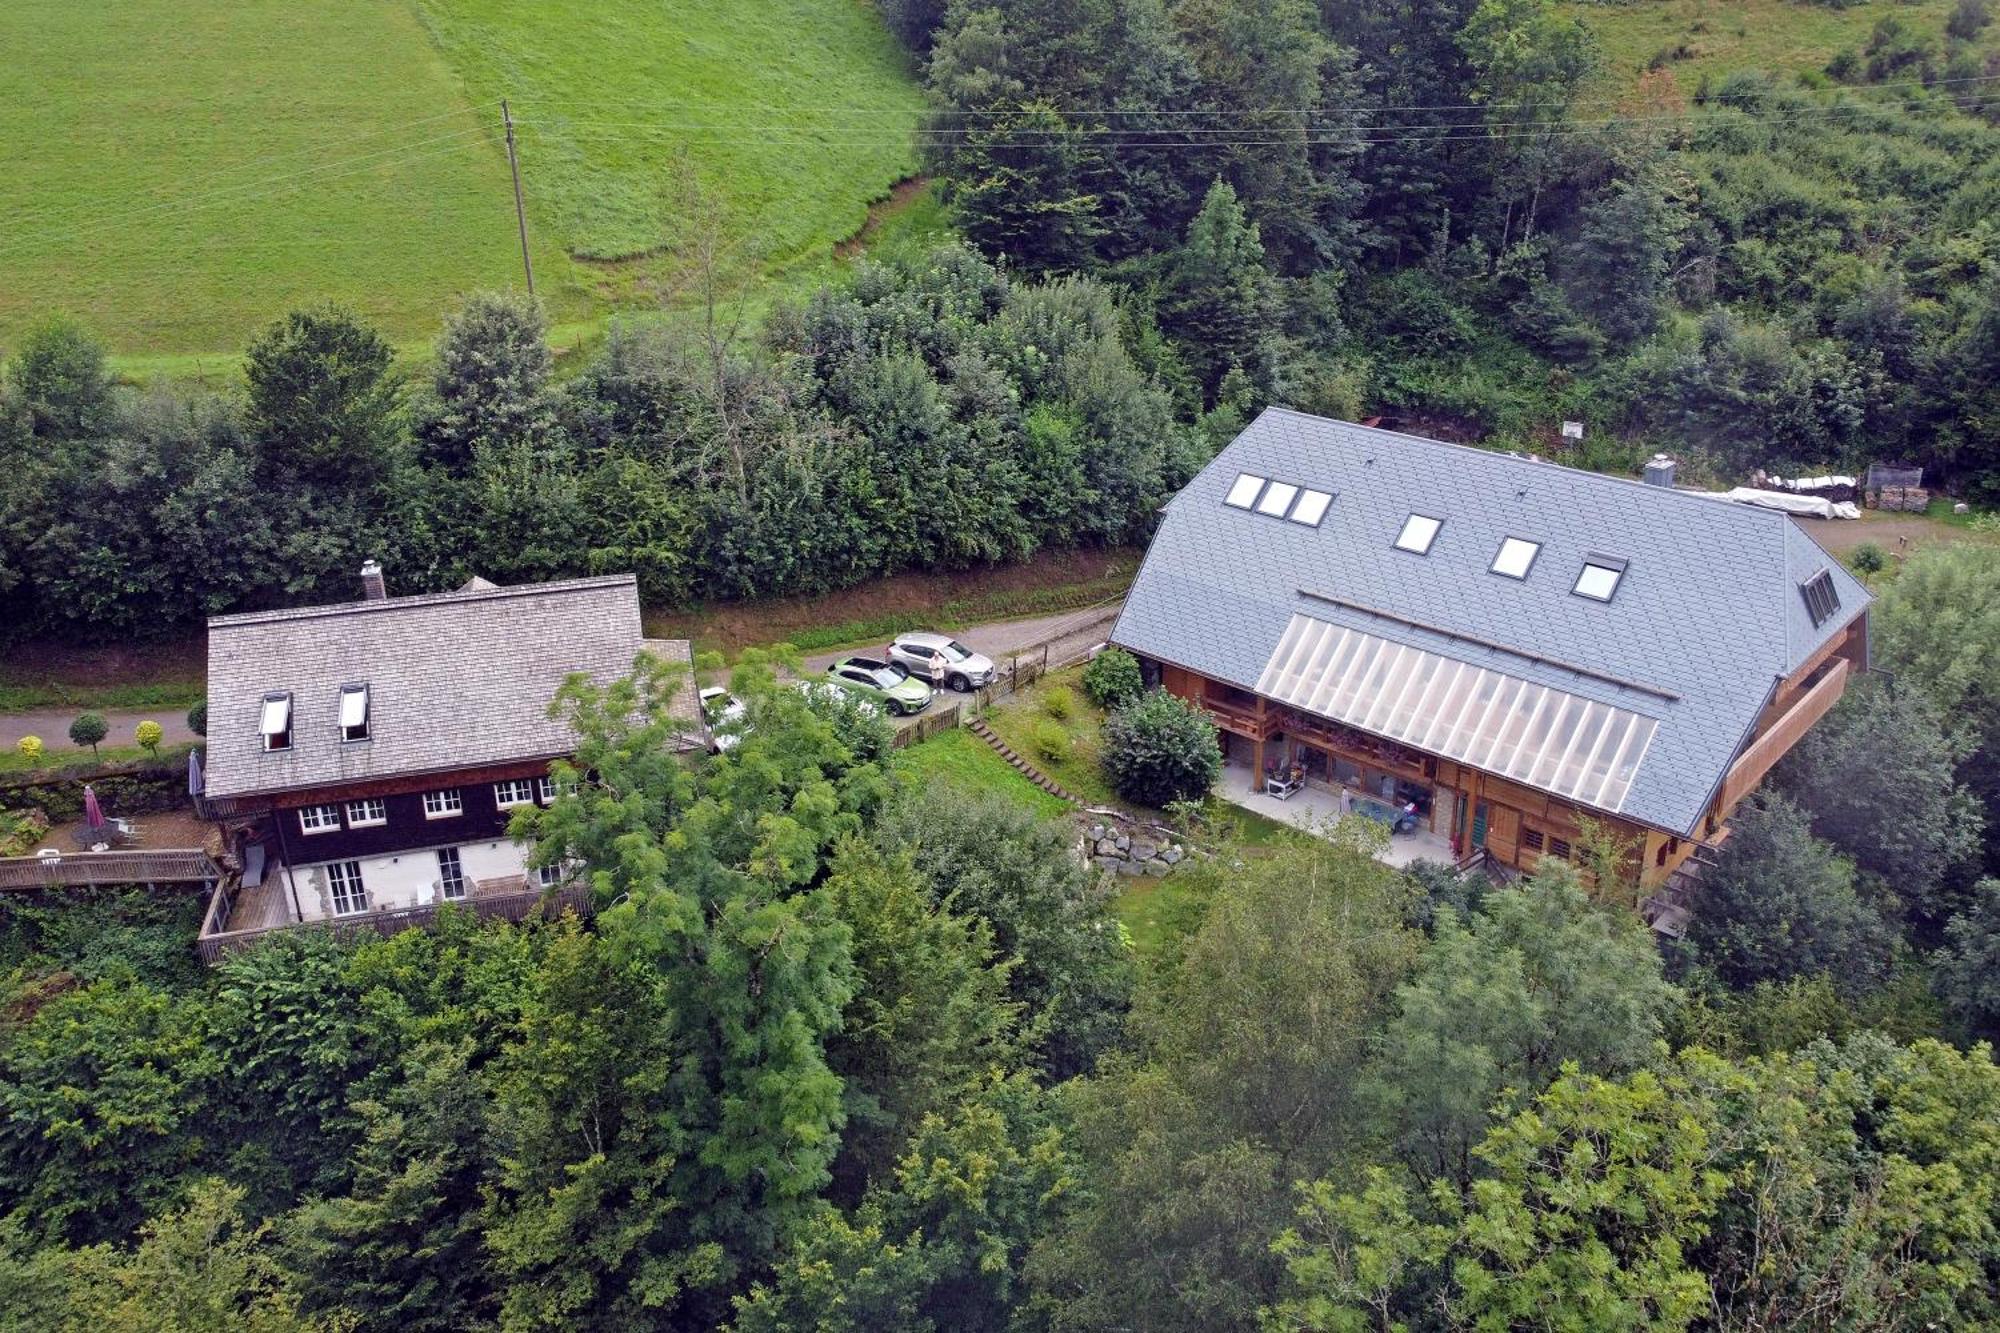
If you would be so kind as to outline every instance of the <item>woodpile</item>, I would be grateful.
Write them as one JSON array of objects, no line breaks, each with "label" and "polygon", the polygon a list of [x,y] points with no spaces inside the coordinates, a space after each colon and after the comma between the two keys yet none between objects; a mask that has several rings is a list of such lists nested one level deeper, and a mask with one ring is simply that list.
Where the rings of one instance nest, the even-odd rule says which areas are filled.
[{"label": "woodpile", "polygon": [[1865,496],[1866,507],[1895,512],[1924,512],[1928,507],[1931,499],[1929,489],[1919,486],[1889,486],[1867,492]]}]

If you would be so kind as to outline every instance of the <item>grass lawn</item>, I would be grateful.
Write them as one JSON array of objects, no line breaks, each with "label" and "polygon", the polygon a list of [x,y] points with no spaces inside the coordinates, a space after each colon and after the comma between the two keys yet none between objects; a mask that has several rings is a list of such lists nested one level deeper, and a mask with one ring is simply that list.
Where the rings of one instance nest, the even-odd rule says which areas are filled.
[{"label": "grass lawn", "polygon": [[44,311],[69,311],[108,340],[122,374],[230,378],[246,339],[287,308],[326,297],[354,307],[402,349],[421,350],[462,293],[521,281],[513,199],[496,104],[510,98],[519,127],[537,282],[567,345],[596,339],[613,304],[687,303],[676,282],[691,226],[675,182],[691,178],[718,206],[722,263],[758,314],[775,295],[837,272],[836,245],[866,231],[870,249],[914,248],[945,230],[927,190],[893,188],[915,169],[910,131],[922,109],[914,72],[871,6],[851,0],[619,3],[608,0],[349,0],[339,5],[263,0],[13,0],[0,7],[0,48],[17,54],[0,67],[0,348]]},{"label": "grass lawn", "polygon": [[1068,816],[1071,806],[1039,788],[1015,770],[991,748],[963,728],[954,728],[898,753],[897,766],[929,782],[946,782],[970,789],[993,792],[1046,817]]},{"label": "grass lawn", "polygon": [[[1035,685],[993,706],[986,715],[987,724],[1014,750],[1070,792],[1092,805],[1120,805],[1101,768],[1101,728],[1104,716],[1081,691],[1081,666],[1053,672]],[[1071,698],[1067,716],[1058,719],[1048,710],[1048,700],[1052,691],[1067,691]],[[1044,732],[1063,736],[1067,743],[1057,758],[1045,753],[1037,741]]]},{"label": "grass lawn", "polygon": [[[405,0],[350,0],[338,5],[259,0],[11,0],[0,8],[0,48],[15,54],[0,65],[0,159],[8,163],[0,209],[0,346],[42,311],[64,310],[83,320],[118,349],[153,353],[236,352],[254,330],[293,305],[327,296],[351,304],[398,340],[429,335],[454,293],[515,281],[520,266],[508,172],[494,115],[471,106]],[[540,262],[553,286],[564,282],[561,250],[545,240]]]},{"label": "grass lawn", "polygon": [[[1599,40],[1607,80],[1621,90],[1659,54],[1671,53],[1665,63],[1684,92],[1692,92],[1703,74],[1718,78],[1734,72],[1756,69],[1784,75],[1821,70],[1839,50],[1863,48],[1877,21],[1892,14],[1912,30],[1941,36],[1954,0],[1868,0],[1845,9],[1793,0],[1633,0],[1629,3],[1586,3],[1572,0],[1563,7],[1580,18]],[[1991,28],[1982,42],[1992,41]]]}]

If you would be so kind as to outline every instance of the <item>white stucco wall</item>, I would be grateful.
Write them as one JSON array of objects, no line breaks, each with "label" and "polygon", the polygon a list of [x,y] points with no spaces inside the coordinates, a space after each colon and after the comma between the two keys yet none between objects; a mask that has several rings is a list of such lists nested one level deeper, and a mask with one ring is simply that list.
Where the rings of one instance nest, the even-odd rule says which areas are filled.
[{"label": "white stucco wall", "polygon": [[[435,900],[439,869],[435,848],[357,859],[371,910],[393,910],[430,904]],[[506,839],[458,845],[468,894],[474,881],[525,874],[526,847]],[[292,867],[291,871],[302,917],[307,922],[333,917],[331,891],[324,863]]]}]

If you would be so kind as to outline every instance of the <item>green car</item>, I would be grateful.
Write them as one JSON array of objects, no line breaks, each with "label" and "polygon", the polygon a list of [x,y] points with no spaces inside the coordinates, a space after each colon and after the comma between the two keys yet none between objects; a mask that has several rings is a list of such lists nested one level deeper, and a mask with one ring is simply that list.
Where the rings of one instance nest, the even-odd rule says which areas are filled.
[{"label": "green car", "polygon": [[827,668],[827,679],[841,688],[861,694],[880,703],[892,715],[911,715],[923,711],[932,701],[934,689],[899,665],[868,657],[852,656],[837,661]]}]

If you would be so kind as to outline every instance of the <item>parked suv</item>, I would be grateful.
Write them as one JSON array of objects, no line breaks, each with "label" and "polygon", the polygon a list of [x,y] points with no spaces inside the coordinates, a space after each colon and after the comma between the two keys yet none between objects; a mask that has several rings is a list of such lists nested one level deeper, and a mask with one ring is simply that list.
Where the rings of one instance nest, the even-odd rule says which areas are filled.
[{"label": "parked suv", "polygon": [[931,632],[911,632],[899,636],[888,648],[888,660],[937,687],[964,692],[990,684],[997,672],[994,661],[945,635]]},{"label": "parked suv", "polygon": [[933,688],[900,665],[871,658],[855,656],[842,659],[830,665],[827,671],[827,679],[837,686],[880,702],[891,715],[908,715],[920,712],[932,702]]}]

